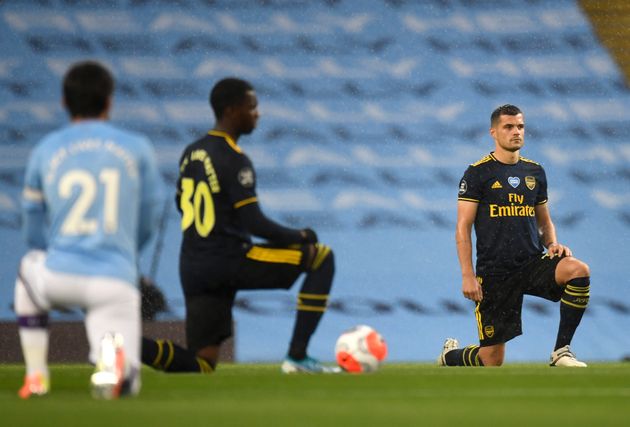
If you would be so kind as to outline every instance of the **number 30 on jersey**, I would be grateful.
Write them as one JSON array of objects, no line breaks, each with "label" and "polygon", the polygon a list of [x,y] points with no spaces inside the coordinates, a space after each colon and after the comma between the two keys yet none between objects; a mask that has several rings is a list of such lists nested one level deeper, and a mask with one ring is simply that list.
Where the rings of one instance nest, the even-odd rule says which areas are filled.
[{"label": "number 30 on jersey", "polygon": [[197,233],[202,237],[207,237],[213,229],[215,222],[214,204],[209,186],[205,181],[199,181],[195,186],[195,181],[191,178],[181,178],[181,189],[180,208],[182,212],[181,229],[185,231],[194,224]]}]

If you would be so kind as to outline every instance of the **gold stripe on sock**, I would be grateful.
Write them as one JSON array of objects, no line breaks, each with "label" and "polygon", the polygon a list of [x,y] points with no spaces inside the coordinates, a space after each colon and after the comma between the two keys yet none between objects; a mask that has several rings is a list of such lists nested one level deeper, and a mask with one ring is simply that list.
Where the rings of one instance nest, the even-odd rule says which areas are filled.
[{"label": "gold stripe on sock", "polygon": [[561,303],[563,303],[570,306],[581,309],[585,309],[587,306],[587,304],[581,305],[576,304],[565,300],[566,299],[561,299]]},{"label": "gold stripe on sock", "polygon": [[565,289],[564,292],[569,295],[574,296],[582,297],[589,296],[589,292],[588,290],[584,291],[576,292]]},{"label": "gold stripe on sock", "polygon": [[581,292],[587,292],[590,290],[590,286],[582,287],[578,287],[567,284],[564,289],[568,289],[572,291]]},{"label": "gold stripe on sock", "polygon": [[302,293],[298,293],[298,298],[312,299],[315,300],[326,300],[330,297],[329,296],[328,294],[314,294]]},{"label": "gold stripe on sock", "polygon": [[173,344],[171,340],[166,340],[167,345],[168,343],[169,349],[169,355],[165,364],[164,363],[164,368],[165,370],[169,367],[172,362],[174,358],[174,353],[175,353]]},{"label": "gold stripe on sock", "polygon": [[159,339],[155,341],[158,346],[158,353],[155,359],[152,364],[152,366],[156,368],[160,368],[159,360],[160,361],[161,360],[163,352],[163,340]]},{"label": "gold stripe on sock", "polygon": [[472,358],[472,355],[474,350],[474,346],[469,346],[468,349],[468,362],[469,366],[474,366]]},{"label": "gold stripe on sock", "polygon": [[317,306],[301,305],[299,304],[297,307],[298,310],[301,311],[323,312],[327,311],[326,310],[326,307]]},{"label": "gold stripe on sock", "polygon": [[213,372],[213,370],[209,363],[205,360],[197,356],[196,360],[199,365],[201,374],[202,373],[208,373],[208,374]]},{"label": "gold stripe on sock", "polygon": [[317,270],[331,251],[330,247],[326,245],[320,244],[318,243],[317,245],[316,243],[317,253],[311,267],[311,270]]}]

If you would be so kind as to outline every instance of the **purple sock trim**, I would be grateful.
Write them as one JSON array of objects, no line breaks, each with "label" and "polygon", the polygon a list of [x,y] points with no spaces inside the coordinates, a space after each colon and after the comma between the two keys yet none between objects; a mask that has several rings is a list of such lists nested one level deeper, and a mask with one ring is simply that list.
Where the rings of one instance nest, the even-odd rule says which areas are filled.
[{"label": "purple sock trim", "polygon": [[41,315],[18,316],[18,323],[19,327],[30,328],[46,328],[48,325],[48,314],[43,314]]}]

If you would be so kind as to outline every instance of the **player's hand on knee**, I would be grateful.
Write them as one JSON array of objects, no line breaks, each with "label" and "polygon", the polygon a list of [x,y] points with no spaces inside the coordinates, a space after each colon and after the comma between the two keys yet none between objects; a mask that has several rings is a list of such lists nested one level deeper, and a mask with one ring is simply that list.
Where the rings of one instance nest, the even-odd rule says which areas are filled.
[{"label": "player's hand on knee", "polygon": [[549,245],[547,249],[550,257],[552,259],[556,256],[560,257],[565,256],[570,257],[568,256],[572,256],[572,252],[569,247],[566,246],[561,244],[557,243],[554,242]]},{"label": "player's hand on knee", "polygon": [[302,239],[302,243],[317,243],[318,241],[318,237],[314,230],[313,230],[309,228],[304,228],[306,229],[301,230]]}]

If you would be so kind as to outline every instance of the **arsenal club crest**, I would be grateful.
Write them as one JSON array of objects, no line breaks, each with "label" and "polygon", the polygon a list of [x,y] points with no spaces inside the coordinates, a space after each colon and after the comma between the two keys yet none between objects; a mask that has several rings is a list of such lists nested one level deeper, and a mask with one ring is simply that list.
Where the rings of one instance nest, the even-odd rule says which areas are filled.
[{"label": "arsenal club crest", "polygon": [[492,338],[494,335],[494,327],[490,325],[484,327],[484,331],[485,335],[489,338]]},{"label": "arsenal club crest", "polygon": [[535,177],[531,176],[526,176],[525,178],[525,182],[526,186],[529,190],[533,190],[536,186],[536,181]]}]

